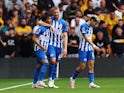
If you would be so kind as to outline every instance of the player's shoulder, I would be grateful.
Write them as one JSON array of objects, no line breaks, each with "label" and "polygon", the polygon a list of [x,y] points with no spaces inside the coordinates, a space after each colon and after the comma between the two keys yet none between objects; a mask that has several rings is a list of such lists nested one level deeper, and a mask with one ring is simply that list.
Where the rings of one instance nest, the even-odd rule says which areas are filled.
[{"label": "player's shoulder", "polygon": [[36,30],[41,26],[37,25],[35,26],[34,26],[33,30]]},{"label": "player's shoulder", "polygon": [[81,26],[81,28],[89,28],[89,25],[87,23],[83,23]]},{"label": "player's shoulder", "polygon": [[65,24],[67,24],[67,23],[64,19],[60,18],[59,21]]},{"label": "player's shoulder", "polygon": [[44,26],[40,26],[39,29],[44,30],[48,29],[50,27]]}]

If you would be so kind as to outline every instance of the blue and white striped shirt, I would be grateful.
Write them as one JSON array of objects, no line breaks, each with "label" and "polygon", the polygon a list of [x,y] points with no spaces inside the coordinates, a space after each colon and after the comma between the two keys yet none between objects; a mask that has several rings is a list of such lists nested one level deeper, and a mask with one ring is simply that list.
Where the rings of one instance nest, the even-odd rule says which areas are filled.
[{"label": "blue and white striped shirt", "polygon": [[[89,40],[92,40],[93,28],[89,25],[86,23],[85,23],[81,25],[80,30],[82,34],[82,35],[86,34]],[[85,40],[83,36],[82,37],[82,38],[79,45],[79,50],[84,51],[89,51],[93,50],[92,46],[90,45],[92,44],[90,44]]]},{"label": "blue and white striped shirt", "polygon": [[[50,28],[45,26],[38,26],[40,27],[37,26],[33,29],[35,29],[33,32],[34,35],[35,33],[38,37],[38,42],[47,49],[48,47],[50,34]],[[37,51],[41,48],[36,44],[35,44],[34,49],[34,51]]]},{"label": "blue and white striped shirt", "polygon": [[53,33],[53,31],[50,32],[50,38],[49,45],[52,45],[56,47],[62,48],[62,41],[63,43],[62,38],[62,33],[67,32],[68,32],[67,25],[66,21],[63,19],[58,19],[60,20],[56,21],[53,16],[52,19],[52,24],[56,30],[56,33]]}]

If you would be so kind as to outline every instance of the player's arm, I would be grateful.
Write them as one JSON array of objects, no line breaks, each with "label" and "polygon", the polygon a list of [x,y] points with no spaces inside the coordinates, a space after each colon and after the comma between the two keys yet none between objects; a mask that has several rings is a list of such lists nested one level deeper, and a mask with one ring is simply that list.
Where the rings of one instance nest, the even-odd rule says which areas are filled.
[{"label": "player's arm", "polygon": [[67,32],[64,32],[63,35],[63,57],[66,57],[67,55],[67,49],[68,37]]},{"label": "player's arm", "polygon": [[86,34],[83,34],[83,36],[87,43],[88,41],[89,45],[90,43],[92,47],[97,51],[99,51],[99,47],[98,47],[90,40],[88,38]]},{"label": "player's arm", "polygon": [[1,44],[5,47],[7,44],[8,43],[4,42],[3,41],[0,37],[0,40]]},{"label": "player's arm", "polygon": [[38,36],[35,34],[33,34],[32,40],[33,40],[35,44],[36,44],[42,49],[45,51],[46,51],[46,48],[41,45],[38,41]]},{"label": "player's arm", "polygon": [[55,27],[50,24],[46,23],[41,20],[39,20],[38,24],[42,26],[46,26],[51,28],[53,31],[54,32],[56,32],[55,28],[53,28]]}]

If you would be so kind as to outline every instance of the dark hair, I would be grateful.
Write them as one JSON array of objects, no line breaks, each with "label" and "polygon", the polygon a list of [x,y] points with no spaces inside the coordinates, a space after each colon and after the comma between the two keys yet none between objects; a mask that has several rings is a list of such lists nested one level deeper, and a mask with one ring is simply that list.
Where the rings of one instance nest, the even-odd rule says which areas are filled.
[{"label": "dark hair", "polygon": [[96,22],[98,22],[98,21],[95,17],[91,17],[90,20],[92,20]]},{"label": "dark hair", "polygon": [[59,3],[58,7],[63,7],[63,3]]},{"label": "dark hair", "polygon": [[40,19],[40,20],[44,21],[48,20],[46,19],[52,16],[48,13],[44,14]]},{"label": "dark hair", "polygon": [[105,23],[105,21],[101,20],[99,23],[99,25],[101,25]]}]

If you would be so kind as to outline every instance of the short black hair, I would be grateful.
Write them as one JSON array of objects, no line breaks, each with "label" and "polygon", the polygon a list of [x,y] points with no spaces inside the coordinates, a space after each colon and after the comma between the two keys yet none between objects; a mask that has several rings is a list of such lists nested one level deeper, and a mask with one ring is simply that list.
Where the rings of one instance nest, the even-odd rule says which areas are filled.
[{"label": "short black hair", "polygon": [[91,17],[90,20],[92,20],[96,22],[98,22],[97,18],[95,17]]},{"label": "short black hair", "polygon": [[45,13],[40,19],[40,20],[44,21],[48,20],[46,19],[52,16],[48,13]]}]

